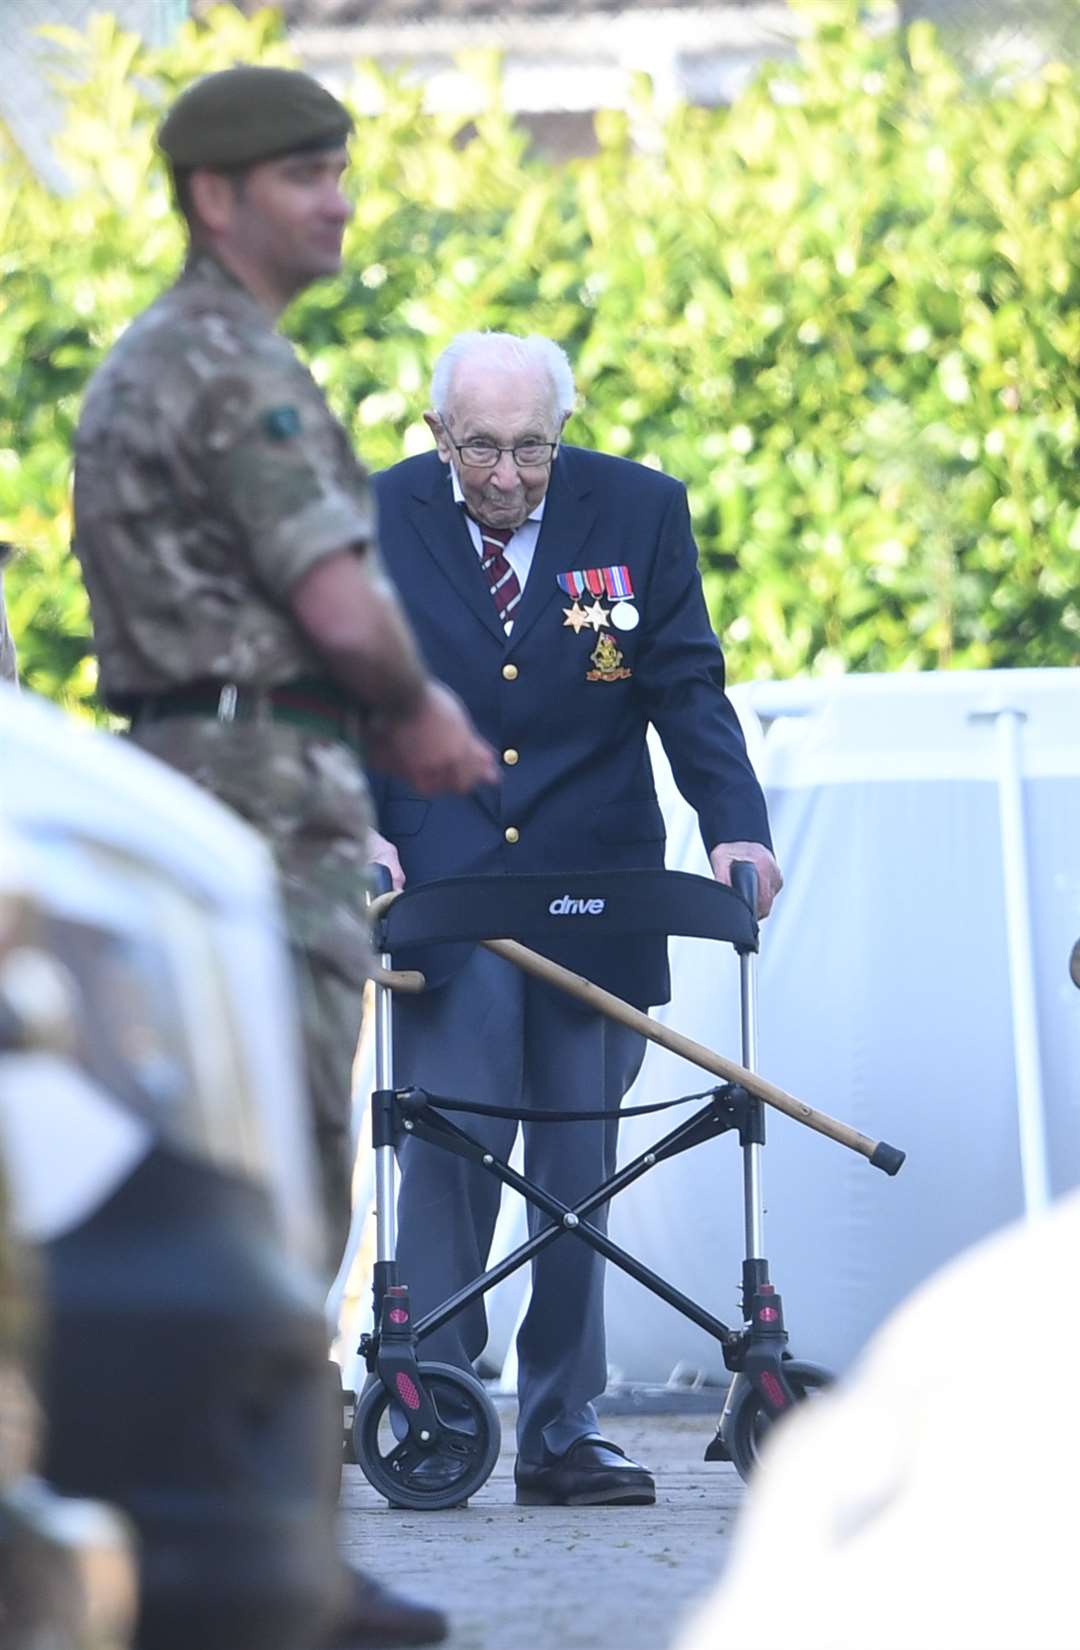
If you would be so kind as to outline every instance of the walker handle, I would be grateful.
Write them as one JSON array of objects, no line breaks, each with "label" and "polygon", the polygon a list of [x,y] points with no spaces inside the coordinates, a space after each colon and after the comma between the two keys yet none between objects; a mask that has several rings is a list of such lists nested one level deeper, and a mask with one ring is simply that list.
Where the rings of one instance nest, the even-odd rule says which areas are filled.
[{"label": "walker handle", "polygon": [[380,863],[371,862],[367,868],[367,878],[370,894],[372,900],[383,894],[390,892],[392,887],[392,876],[388,867]]},{"label": "walker handle", "polygon": [[743,901],[756,921],[758,913],[758,874],[753,862],[738,860],[732,862],[730,869],[731,885],[733,892]]},{"label": "walker handle", "polygon": [[[380,921],[384,911],[399,896],[393,891],[391,874],[387,866],[372,861],[366,869],[369,891],[368,908],[370,920],[373,926]],[[425,977],[420,971],[385,968],[372,958],[368,968],[368,976],[378,986],[395,992],[416,993],[422,992],[426,985]]]}]

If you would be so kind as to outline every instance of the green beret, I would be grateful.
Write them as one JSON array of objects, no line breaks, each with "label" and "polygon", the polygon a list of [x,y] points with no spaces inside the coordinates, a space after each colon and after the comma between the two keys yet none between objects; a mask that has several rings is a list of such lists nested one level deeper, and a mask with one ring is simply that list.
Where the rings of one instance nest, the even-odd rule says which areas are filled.
[{"label": "green beret", "polygon": [[344,143],[353,125],[348,109],[313,78],[302,72],[274,67],[241,66],[205,76],[183,92],[161,125],[157,142],[175,172],[202,167],[227,169],[246,166],[289,153]]}]

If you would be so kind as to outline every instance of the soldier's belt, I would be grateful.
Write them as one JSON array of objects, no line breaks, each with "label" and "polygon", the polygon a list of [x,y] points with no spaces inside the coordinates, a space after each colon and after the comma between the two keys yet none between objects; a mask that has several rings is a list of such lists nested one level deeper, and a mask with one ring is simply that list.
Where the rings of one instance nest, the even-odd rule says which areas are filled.
[{"label": "soldier's belt", "polygon": [[225,723],[263,719],[288,723],[347,744],[362,754],[364,715],[330,679],[311,678],[272,687],[258,687],[231,682],[206,681],[162,693],[142,696],[132,703],[130,712],[133,728],[163,718],[182,716],[208,716]]}]

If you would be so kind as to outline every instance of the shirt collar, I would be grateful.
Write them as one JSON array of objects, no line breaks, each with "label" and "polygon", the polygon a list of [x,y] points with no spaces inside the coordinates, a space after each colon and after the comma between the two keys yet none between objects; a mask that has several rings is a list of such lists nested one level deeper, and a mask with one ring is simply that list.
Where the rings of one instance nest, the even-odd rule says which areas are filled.
[{"label": "shirt collar", "polygon": [[209,286],[224,297],[228,296],[237,302],[243,304],[253,317],[258,317],[267,328],[273,330],[273,324],[266,312],[243,282],[229,270],[206,247],[192,246],[189,250],[178,284],[182,286],[197,284]]},{"label": "shirt collar", "polygon": [[[452,461],[449,464],[454,502],[464,507],[465,499],[460,483],[456,467]],[[546,491],[538,504],[525,520],[539,522],[543,517],[547,496]]]}]

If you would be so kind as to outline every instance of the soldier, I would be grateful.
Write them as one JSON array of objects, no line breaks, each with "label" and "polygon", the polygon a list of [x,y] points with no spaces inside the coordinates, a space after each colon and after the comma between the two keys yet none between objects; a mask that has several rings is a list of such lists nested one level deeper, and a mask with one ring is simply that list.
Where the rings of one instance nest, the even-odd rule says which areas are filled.
[{"label": "soldier", "polygon": [[3,590],[3,571],[12,554],[12,547],[5,543],[0,542],[0,682],[17,683],[17,665],[15,648],[8,621]]},{"label": "soldier", "polygon": [[[464,792],[495,777],[494,760],[454,696],[427,676],[376,549],[374,509],[365,474],[313,379],[274,324],[288,302],[316,279],[337,272],[350,205],[341,190],[351,116],[317,81],[295,71],[244,66],[206,77],[182,94],[161,126],[159,141],[190,236],[190,254],[179,281],[133,323],[90,382],[76,439],[75,546],[90,594],[104,703],[131,718],[133,739],[213,792],[262,832],[278,860],[300,989],[307,1071],[330,1235],[330,1266],[337,1265],[348,1229],[350,1193],[349,1096],[368,950],[361,897],[369,819],[363,756],[427,794]],[[398,1600],[361,1576],[354,1616],[335,1644],[429,1642],[446,1630],[440,1614]]]}]

